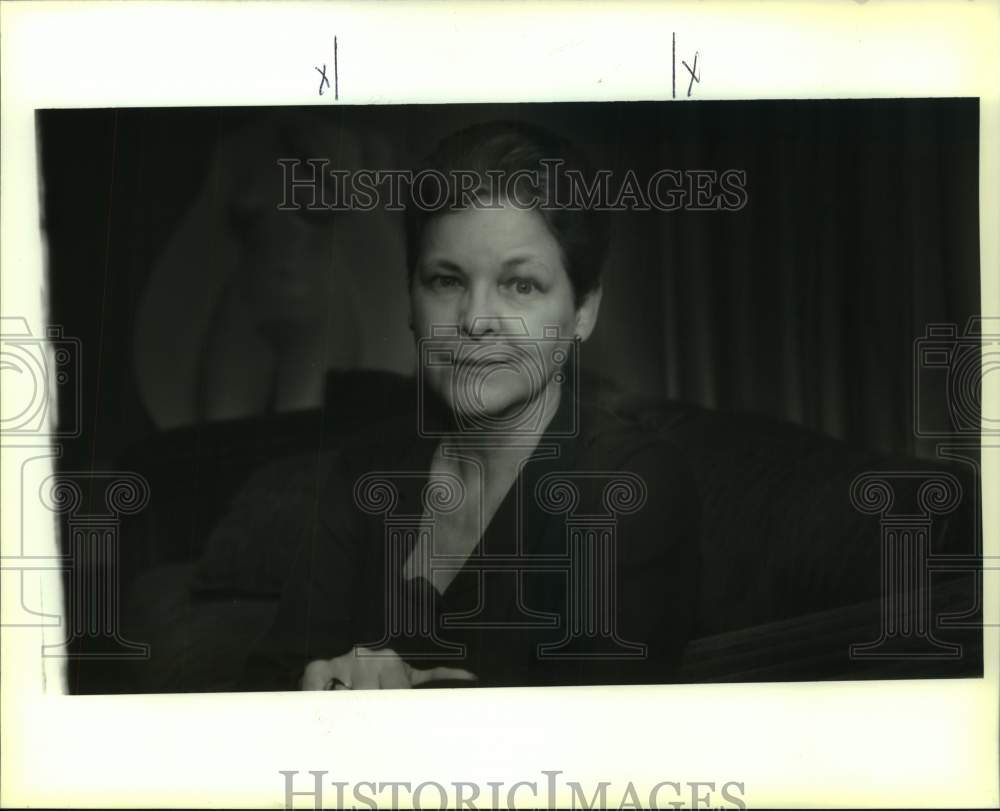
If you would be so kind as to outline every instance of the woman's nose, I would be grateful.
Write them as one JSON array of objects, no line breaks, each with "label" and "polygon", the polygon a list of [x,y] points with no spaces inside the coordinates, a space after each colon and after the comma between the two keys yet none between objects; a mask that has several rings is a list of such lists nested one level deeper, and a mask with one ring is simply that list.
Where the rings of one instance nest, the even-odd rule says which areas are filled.
[{"label": "woman's nose", "polygon": [[490,291],[474,285],[466,296],[460,320],[460,324],[463,334],[469,337],[479,337],[500,332],[504,318],[499,309],[499,304]]}]

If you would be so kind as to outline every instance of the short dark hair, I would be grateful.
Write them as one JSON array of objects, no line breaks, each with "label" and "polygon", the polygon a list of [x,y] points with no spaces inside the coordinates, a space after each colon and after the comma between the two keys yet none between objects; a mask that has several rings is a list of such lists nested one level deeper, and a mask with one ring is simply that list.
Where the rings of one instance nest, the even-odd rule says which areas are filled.
[{"label": "short dark hair", "polygon": [[593,172],[583,153],[568,140],[537,126],[518,121],[497,121],[470,126],[444,138],[417,168],[413,178],[425,177],[430,173],[444,178],[445,188],[437,197],[445,202],[432,208],[417,202],[417,196],[421,194],[419,181],[412,185],[406,215],[406,238],[408,277],[411,281],[418,261],[425,229],[432,219],[466,207],[464,200],[471,189],[459,185],[459,173],[476,175],[482,182],[471,192],[481,198],[500,184],[509,191],[509,180],[513,180],[519,204],[526,199],[541,216],[560,247],[564,264],[572,285],[577,305],[600,285],[600,277],[607,249],[609,231],[606,214],[591,207],[562,204],[554,198],[553,187],[547,182],[532,182],[531,177],[546,178],[554,160],[589,183],[593,180]]}]

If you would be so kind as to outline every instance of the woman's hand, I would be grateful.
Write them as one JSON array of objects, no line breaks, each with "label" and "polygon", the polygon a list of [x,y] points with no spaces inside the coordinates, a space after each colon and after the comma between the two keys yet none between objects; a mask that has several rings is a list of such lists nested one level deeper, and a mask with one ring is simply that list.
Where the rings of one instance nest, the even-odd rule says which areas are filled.
[{"label": "woman's hand", "polygon": [[391,649],[375,650],[359,647],[343,655],[329,660],[315,660],[306,666],[301,681],[301,690],[356,689],[379,689],[410,688],[436,681],[448,680],[463,681],[475,681],[477,676],[463,669],[439,666],[425,670],[413,668]]}]

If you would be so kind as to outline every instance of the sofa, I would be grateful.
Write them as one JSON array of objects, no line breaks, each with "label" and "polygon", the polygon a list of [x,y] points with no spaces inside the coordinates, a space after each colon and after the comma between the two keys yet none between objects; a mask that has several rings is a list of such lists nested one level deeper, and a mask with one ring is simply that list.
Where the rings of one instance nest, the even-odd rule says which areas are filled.
[{"label": "sofa", "polygon": [[[978,676],[982,671],[981,633],[977,626],[980,580],[975,568],[932,576],[927,593],[935,618],[962,614],[966,621],[933,630],[937,638],[960,647],[958,657],[850,656],[851,645],[876,640],[883,631],[882,517],[859,510],[851,501],[851,487],[860,473],[881,472],[888,476],[933,472],[951,474],[962,486],[959,506],[931,523],[931,554],[973,559],[978,548],[976,481],[964,468],[941,461],[887,457],[797,426],[750,414],[723,413],[693,405],[634,395],[604,380],[585,378],[581,385],[609,409],[680,446],[690,459],[702,499],[702,578],[696,631],[670,681],[702,682]],[[209,692],[234,690],[246,657],[272,621],[284,579],[304,530],[297,518],[315,501],[324,463],[341,442],[405,408],[415,395],[413,380],[388,373],[357,370],[330,374],[325,407],[318,410],[199,425],[166,431],[128,450],[119,468],[140,473],[150,482],[151,504],[122,525],[123,637],[150,645],[148,658],[77,663],[72,683],[76,692]]]}]

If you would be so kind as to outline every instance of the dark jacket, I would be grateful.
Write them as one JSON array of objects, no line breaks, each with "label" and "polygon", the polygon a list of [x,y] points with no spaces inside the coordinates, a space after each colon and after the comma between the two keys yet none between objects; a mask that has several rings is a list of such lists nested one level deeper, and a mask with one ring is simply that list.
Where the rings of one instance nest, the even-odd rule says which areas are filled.
[{"label": "dark jacket", "polygon": [[481,686],[668,683],[694,624],[698,593],[700,502],[692,475],[678,448],[594,404],[564,394],[557,412],[475,548],[442,596],[423,578],[403,579],[402,568],[416,542],[424,509],[448,509],[448,493],[425,487],[437,438],[416,435],[416,415],[394,420],[344,448],[331,459],[315,534],[303,543],[273,626],[249,660],[243,686],[251,690],[295,689],[308,661],[337,657],[357,646],[393,649],[416,668],[444,665],[472,670]]}]

